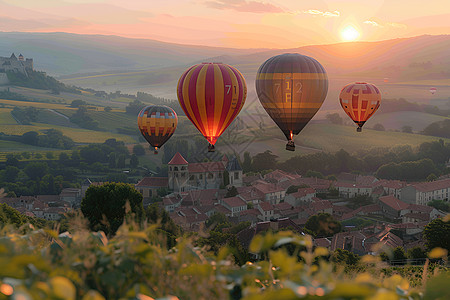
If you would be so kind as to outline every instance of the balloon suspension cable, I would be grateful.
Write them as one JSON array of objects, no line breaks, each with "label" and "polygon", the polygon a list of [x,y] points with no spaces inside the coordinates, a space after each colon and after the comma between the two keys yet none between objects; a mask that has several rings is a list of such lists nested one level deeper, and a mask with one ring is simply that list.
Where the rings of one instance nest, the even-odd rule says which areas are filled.
[{"label": "balloon suspension cable", "polygon": [[359,127],[355,130],[358,132],[362,132],[362,127],[358,126]]},{"label": "balloon suspension cable", "polygon": [[208,146],[208,152],[215,152],[215,146],[214,145],[210,143]]},{"label": "balloon suspension cable", "polygon": [[155,149],[154,148],[154,153],[155,155],[158,154],[158,147],[154,147]]}]

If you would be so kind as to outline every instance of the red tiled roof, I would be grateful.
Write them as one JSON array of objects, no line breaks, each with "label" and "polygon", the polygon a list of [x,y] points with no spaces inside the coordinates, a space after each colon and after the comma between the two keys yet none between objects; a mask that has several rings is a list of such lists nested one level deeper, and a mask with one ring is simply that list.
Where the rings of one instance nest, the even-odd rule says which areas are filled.
[{"label": "red tiled roof", "polygon": [[389,196],[384,196],[379,198],[380,201],[387,205],[395,210],[399,211],[400,210],[407,209],[409,205],[406,203],[398,199],[392,195],[387,195]]},{"label": "red tiled roof", "polygon": [[230,207],[238,207],[245,206],[247,205],[245,201],[238,197],[232,197],[228,198],[224,198],[222,201],[228,205]]},{"label": "red tiled roof", "polygon": [[274,207],[271,203],[267,202],[262,202],[258,204],[263,211],[269,211],[274,209]]},{"label": "red tiled roof", "polygon": [[221,162],[206,162],[202,163],[192,163],[188,164],[188,169],[189,173],[198,173],[211,172],[215,172],[224,171],[225,169],[224,164]]},{"label": "red tiled roof", "polygon": [[206,205],[212,205],[216,202],[215,199],[217,198],[216,195],[218,191],[218,189],[209,189],[207,190],[194,190],[188,191],[186,196],[184,198],[183,196],[183,201],[191,202],[193,203],[197,203],[201,206]]},{"label": "red tiled roof", "polygon": [[168,178],[166,177],[145,177],[135,185],[137,186],[135,187],[167,187],[168,185]]},{"label": "red tiled roof", "polygon": [[430,216],[428,214],[418,213],[408,213],[404,215],[403,216],[403,217],[416,219],[419,220],[424,221],[428,221],[430,220]]},{"label": "red tiled roof", "polygon": [[281,187],[275,184],[268,183],[266,184],[258,184],[254,186],[255,188],[256,189],[265,194],[273,193],[278,192],[284,191],[284,188]]},{"label": "red tiled roof", "polygon": [[277,210],[282,211],[286,210],[290,210],[294,207],[292,205],[286,202],[282,202],[282,203],[275,204],[274,207]]},{"label": "red tiled roof", "polygon": [[319,201],[316,201],[311,203],[310,205],[311,209],[315,211],[322,210],[330,208],[334,207],[333,206],[331,202],[327,200],[323,200]]},{"label": "red tiled roof", "polygon": [[315,246],[328,248],[331,244],[331,241],[327,238],[317,238],[319,239],[314,239],[314,244]]},{"label": "red tiled roof", "polygon": [[241,212],[240,211],[240,215],[241,217],[247,215],[252,215],[256,216],[260,215],[260,212],[256,209],[247,209],[249,210],[245,210]]},{"label": "red tiled roof", "polygon": [[185,165],[189,163],[184,159],[184,158],[178,151],[167,165]]},{"label": "red tiled roof", "polygon": [[314,194],[317,192],[312,188],[299,188],[297,192],[290,194],[296,198],[299,198],[304,197],[310,194]]},{"label": "red tiled roof", "polygon": [[434,208],[430,206],[414,204],[410,204],[408,207],[409,210],[416,212],[420,212],[431,213]]},{"label": "red tiled roof", "polygon": [[437,190],[450,188],[450,178],[447,179],[439,180],[438,180],[430,182],[425,182],[413,184],[412,186],[415,187],[418,191],[423,192],[429,192]]}]

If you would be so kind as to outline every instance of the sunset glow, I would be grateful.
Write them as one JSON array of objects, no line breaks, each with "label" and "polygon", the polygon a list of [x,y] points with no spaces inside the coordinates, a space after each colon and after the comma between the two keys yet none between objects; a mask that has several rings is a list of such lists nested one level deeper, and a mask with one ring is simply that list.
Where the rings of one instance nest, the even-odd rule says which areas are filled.
[{"label": "sunset glow", "polygon": [[[416,36],[426,34],[448,34],[450,30],[450,2],[446,0],[429,0],[425,6],[421,0],[376,1],[362,0],[324,0],[316,2],[292,0],[214,0],[206,1],[180,0],[152,1],[132,0],[128,1],[112,0],[0,0],[0,17],[2,21],[1,31],[40,32],[67,32],[81,34],[91,34],[114,35],[132,38],[143,38],[175,43],[240,48],[282,48],[297,47],[314,44],[325,44],[357,40],[373,41]],[[344,30],[351,23],[353,28]]]},{"label": "sunset glow", "polygon": [[344,41],[354,41],[358,39],[360,35],[360,34],[357,29],[356,29],[352,26],[350,25],[346,27],[341,31],[341,36]]}]

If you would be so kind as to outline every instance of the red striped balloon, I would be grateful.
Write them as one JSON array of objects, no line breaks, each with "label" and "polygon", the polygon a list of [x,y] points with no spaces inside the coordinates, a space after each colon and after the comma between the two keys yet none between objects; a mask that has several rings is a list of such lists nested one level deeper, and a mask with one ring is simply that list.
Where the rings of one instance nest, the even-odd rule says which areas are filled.
[{"label": "red striped balloon", "polygon": [[199,131],[206,138],[210,144],[210,151],[213,151],[214,145],[219,137],[236,117],[244,105],[247,93],[247,89],[245,80],[241,73],[233,67],[222,63],[203,63],[192,66],[183,73],[179,80],[177,90],[177,94],[179,102],[186,115]]}]

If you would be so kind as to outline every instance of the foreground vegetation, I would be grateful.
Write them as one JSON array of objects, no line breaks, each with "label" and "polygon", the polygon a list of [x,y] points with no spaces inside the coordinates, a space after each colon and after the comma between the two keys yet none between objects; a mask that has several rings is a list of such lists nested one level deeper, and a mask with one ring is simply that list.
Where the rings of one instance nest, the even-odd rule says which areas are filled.
[{"label": "foreground vegetation", "polygon": [[446,299],[450,294],[448,285],[449,273],[447,268],[426,263],[425,267],[391,268],[382,264],[376,256],[365,256],[357,266],[349,268],[339,263],[326,262],[328,251],[324,248],[314,248],[309,236],[300,236],[288,231],[256,236],[250,246],[250,251],[259,254],[260,259],[240,265],[235,264],[231,249],[223,246],[216,256],[204,248],[195,247],[197,238],[185,236],[178,238],[175,246],[168,249],[165,235],[161,234],[157,224],[148,224],[141,227],[130,221],[120,227],[115,236],[107,238],[103,232],[88,232],[84,219],[80,218],[70,224],[70,232],[59,234],[52,230],[36,230],[29,225],[16,229],[7,226],[3,228],[0,243],[0,299],[73,299],[295,299]]}]

